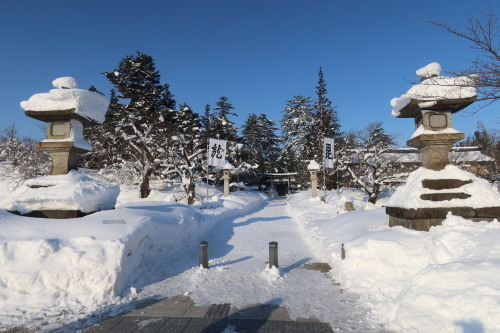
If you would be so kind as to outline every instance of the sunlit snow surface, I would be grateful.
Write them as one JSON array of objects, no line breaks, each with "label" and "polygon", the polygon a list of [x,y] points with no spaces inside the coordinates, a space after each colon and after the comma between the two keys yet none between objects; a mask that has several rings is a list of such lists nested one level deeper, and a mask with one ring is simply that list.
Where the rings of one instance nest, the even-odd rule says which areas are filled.
[{"label": "sunlit snow surface", "polygon": [[[393,332],[500,332],[500,226],[500,222],[472,222],[456,216],[448,216],[441,226],[432,227],[429,232],[409,230],[402,227],[388,228],[388,218],[383,208],[365,211],[355,211],[342,214],[337,203],[339,196],[335,195],[329,199],[330,205],[310,199],[306,193],[301,193],[288,200],[289,211],[303,226],[305,235],[309,235],[317,246],[317,251],[327,254],[333,269],[333,278],[350,291],[362,294],[360,302],[371,309],[371,314]],[[341,243],[345,243],[346,259],[341,261]],[[342,193],[340,198],[350,196]]]},{"label": "sunlit snow surface", "polygon": [[[315,317],[342,331],[366,332],[384,330],[399,332],[463,332],[472,327],[477,331],[492,332],[500,330],[500,227],[498,222],[472,222],[450,215],[442,225],[423,232],[388,226],[388,217],[382,208],[366,203],[366,196],[355,190],[343,189],[340,194],[327,191],[327,203],[311,198],[308,191],[292,195],[287,200],[280,198],[267,201],[258,192],[239,192],[226,200],[214,195],[210,201],[190,207],[174,202],[172,194],[156,192],[150,200],[137,200],[122,192],[117,209],[93,214],[81,219],[65,220],[43,220],[18,217],[0,210],[0,328],[19,326],[46,330],[59,328],[72,331],[86,327],[100,319],[132,310],[138,301],[186,294],[198,305],[228,302],[237,307],[257,303],[271,303],[287,307],[292,317]],[[198,268],[198,244],[202,239],[209,242],[210,270]],[[280,269],[267,269],[268,241],[278,241]],[[302,268],[303,263],[328,262],[333,269],[328,275]],[[346,201],[353,201],[356,211],[346,213],[342,207]],[[341,243],[347,252],[345,260],[341,259]]]}]

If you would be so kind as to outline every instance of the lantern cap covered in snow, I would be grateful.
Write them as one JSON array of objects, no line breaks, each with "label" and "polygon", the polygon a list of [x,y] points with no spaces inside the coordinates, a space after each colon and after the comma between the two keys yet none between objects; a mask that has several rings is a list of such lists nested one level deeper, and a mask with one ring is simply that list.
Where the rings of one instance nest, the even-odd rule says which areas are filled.
[{"label": "lantern cap covered in snow", "polygon": [[320,166],[315,160],[311,160],[307,168],[310,171],[320,170]]},{"label": "lantern cap covered in snow", "polygon": [[231,163],[226,160],[224,166],[221,168],[224,170],[234,170],[235,168]]},{"label": "lantern cap covered in snow", "polygon": [[77,81],[71,77],[62,77],[54,80],[52,83],[55,88],[46,93],[39,93],[32,96],[26,101],[22,101],[20,104],[27,116],[46,122],[57,120],[63,120],[76,119],[85,123],[94,122],[103,123],[109,104],[109,100],[104,96],[98,93],[82,89],[78,89]]},{"label": "lantern cap covered in snow", "polygon": [[422,110],[435,111],[441,112],[445,111],[453,113],[461,110],[473,103],[477,97],[476,91],[474,87],[474,76],[466,76],[450,77],[440,76],[441,66],[434,62],[416,71],[416,74],[421,77],[421,82],[413,86],[404,94],[397,98],[393,98],[390,103],[392,107],[392,115],[399,118],[415,118],[420,116]]}]

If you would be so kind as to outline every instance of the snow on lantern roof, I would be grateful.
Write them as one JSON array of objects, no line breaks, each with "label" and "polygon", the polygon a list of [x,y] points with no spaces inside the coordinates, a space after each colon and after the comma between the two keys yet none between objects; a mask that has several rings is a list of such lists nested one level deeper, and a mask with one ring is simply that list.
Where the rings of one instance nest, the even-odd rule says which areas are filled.
[{"label": "snow on lantern roof", "polygon": [[307,168],[308,170],[312,171],[316,170],[320,170],[320,166],[315,160],[311,160]]},{"label": "snow on lantern roof", "polygon": [[232,170],[236,168],[230,163],[226,160],[224,166],[221,168],[224,170]]},{"label": "snow on lantern roof", "polygon": [[432,63],[416,71],[416,74],[422,78],[422,82],[413,86],[404,94],[397,98],[393,98],[390,103],[392,107],[392,116],[400,118],[410,118],[420,116],[420,111],[423,109],[435,111],[446,111],[457,112],[474,102],[477,98],[476,91],[474,87],[474,76],[465,76],[451,77],[439,76],[441,67],[438,63]]},{"label": "snow on lantern roof", "polygon": [[439,76],[441,71],[441,67],[439,63],[435,62],[433,62],[429,64],[428,65],[421,68],[416,71],[416,75],[422,78],[423,79],[431,78],[432,77]]},{"label": "snow on lantern roof", "polygon": [[107,109],[109,105],[109,101],[104,95],[87,90],[77,88],[77,81],[71,77],[62,77],[54,80],[52,83],[55,88],[46,93],[39,93],[30,97],[28,101],[22,101],[20,104],[25,111],[26,115],[43,121],[52,120],[55,116],[59,119],[82,118],[86,120],[103,123]]}]

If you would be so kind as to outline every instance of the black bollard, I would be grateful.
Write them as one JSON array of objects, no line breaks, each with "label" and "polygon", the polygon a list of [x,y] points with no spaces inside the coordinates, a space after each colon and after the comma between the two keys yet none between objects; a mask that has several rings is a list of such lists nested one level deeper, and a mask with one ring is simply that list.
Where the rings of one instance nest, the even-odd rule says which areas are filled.
[{"label": "black bollard", "polygon": [[342,243],[341,246],[341,259],[344,260],[345,258],[345,252],[344,243]]},{"label": "black bollard", "polygon": [[205,241],[201,241],[199,247],[199,266],[201,266],[208,269],[209,268],[208,263],[208,243]]},{"label": "black bollard", "polygon": [[274,242],[269,242],[269,268],[272,268],[273,266],[278,267],[278,243],[273,241]]}]

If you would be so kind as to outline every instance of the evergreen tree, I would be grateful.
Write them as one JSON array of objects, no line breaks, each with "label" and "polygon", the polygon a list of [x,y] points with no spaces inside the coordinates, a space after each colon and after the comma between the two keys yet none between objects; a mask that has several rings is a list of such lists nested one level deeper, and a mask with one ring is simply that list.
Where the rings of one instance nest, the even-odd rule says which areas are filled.
[{"label": "evergreen tree", "polygon": [[98,90],[97,89],[94,85],[92,85],[87,89],[90,91],[95,92],[99,94],[104,95],[103,93]]},{"label": "evergreen tree", "polygon": [[275,122],[267,118],[266,114],[260,114],[258,118],[258,126],[260,134],[261,148],[262,157],[259,165],[263,165],[259,172],[276,172],[277,165],[277,161],[280,155],[281,147],[281,141],[276,133],[277,129]]},{"label": "evergreen tree", "polygon": [[323,140],[325,137],[337,139],[334,142],[338,142],[341,135],[339,120],[336,111],[327,95],[326,83],[323,74],[322,67],[320,67],[318,74],[318,83],[316,87],[316,91],[317,99],[314,104],[315,114],[314,116],[315,120],[315,126],[314,139],[316,143],[314,151],[316,156],[320,159],[322,159]]},{"label": "evergreen tree", "polygon": [[212,116],[212,129],[213,133],[223,140],[226,140],[230,142],[237,142],[237,130],[234,122],[229,119],[230,116],[236,116],[238,115],[230,110],[234,110],[234,108],[230,102],[229,102],[227,97],[222,96],[216,103],[215,111]]},{"label": "evergreen tree", "polygon": [[236,152],[236,144],[238,140],[236,124],[228,117],[233,116],[237,116],[237,114],[233,112],[234,108],[230,102],[229,102],[227,97],[222,96],[216,103],[213,114],[211,116],[211,121],[210,126],[212,133],[210,133],[216,137],[213,138],[217,138],[227,141],[227,153],[226,158],[230,161],[234,163]]},{"label": "evergreen tree", "polygon": [[[117,69],[111,72],[105,72],[104,74],[114,86],[118,93],[117,98],[109,107],[113,108],[108,112],[107,119],[116,138],[115,145],[120,148],[114,164],[117,167],[126,168],[134,172],[136,176],[140,178],[140,194],[143,199],[150,194],[149,179],[153,174],[161,172],[159,163],[165,156],[167,152],[159,145],[174,129],[168,124],[173,123],[172,119],[175,115],[174,111],[170,109],[175,102],[168,86],[160,84],[160,75],[155,66],[153,58],[138,51],[136,56],[127,56],[122,59]],[[170,119],[165,119],[166,115]]]},{"label": "evergreen tree", "polygon": [[213,116],[210,111],[211,111],[211,107],[207,104],[205,107],[205,112],[203,116],[201,116],[201,123],[204,141],[205,141],[208,146],[208,143],[210,138],[215,138],[215,136],[214,132],[212,128],[213,120]]},{"label": "evergreen tree", "polygon": [[308,162],[314,157],[314,147],[313,134],[315,130],[314,125],[314,110],[310,98],[299,95],[288,101],[286,108],[282,111],[284,114],[281,122],[282,138],[284,145],[283,149],[281,153],[280,160],[287,163],[286,171],[293,172],[298,172],[298,182],[303,185],[306,185],[308,180],[307,169]]}]

